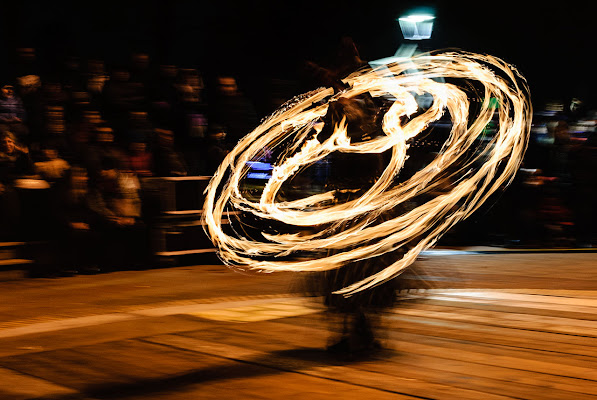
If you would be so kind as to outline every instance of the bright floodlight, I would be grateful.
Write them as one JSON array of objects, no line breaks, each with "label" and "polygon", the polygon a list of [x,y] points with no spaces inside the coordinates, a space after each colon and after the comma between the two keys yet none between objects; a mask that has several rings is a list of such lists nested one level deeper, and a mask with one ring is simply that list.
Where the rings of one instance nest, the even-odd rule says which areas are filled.
[{"label": "bright floodlight", "polygon": [[432,33],[434,16],[427,14],[412,14],[398,19],[404,38],[410,40],[418,40],[429,39]]}]

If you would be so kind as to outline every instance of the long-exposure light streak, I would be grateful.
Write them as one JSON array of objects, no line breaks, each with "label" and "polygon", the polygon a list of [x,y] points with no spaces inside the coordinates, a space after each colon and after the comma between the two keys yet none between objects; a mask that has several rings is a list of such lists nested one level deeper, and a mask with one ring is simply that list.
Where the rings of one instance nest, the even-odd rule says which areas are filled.
[{"label": "long-exposure light streak", "polygon": [[[527,144],[532,114],[528,88],[524,79],[514,68],[494,56],[451,52],[415,57],[383,68],[356,72],[343,81],[349,88],[335,94],[331,88],[316,90],[297,97],[282,107],[241,140],[225,159],[211,180],[206,192],[204,215],[208,234],[225,263],[236,268],[264,272],[289,271],[321,271],[339,268],[353,261],[376,257],[408,246],[402,257],[381,271],[337,292],[346,296],[370,288],[395,277],[413,262],[420,252],[434,245],[443,233],[475,211],[493,193],[512,179],[520,164]],[[277,201],[283,185],[303,168],[322,160],[334,152],[368,154],[378,154],[389,150],[391,155],[380,176],[363,194],[344,202],[338,200],[338,193],[330,191],[295,200]],[[350,142],[346,118],[337,124],[329,137],[320,141],[321,121],[332,102],[363,95],[392,97],[393,103],[383,118],[382,135],[362,142]],[[448,111],[452,121],[451,133],[434,160],[398,185],[396,179],[407,159],[408,143]],[[286,157],[278,160],[258,200],[247,198],[240,188],[248,172],[247,162],[259,159],[263,150],[284,146]],[[259,239],[224,231],[223,220],[230,209],[264,220],[275,221],[297,228],[295,233],[263,232]],[[450,185],[448,190],[396,216],[391,211],[422,194],[429,194],[446,184]],[[497,130],[491,139],[470,156],[495,112],[498,117]],[[436,82],[442,77],[449,82],[474,82],[482,87],[482,95],[475,99],[457,84]],[[432,107],[413,117],[419,109],[414,94],[433,95]],[[478,111],[471,115],[472,101],[479,101]],[[378,217],[388,213],[394,217],[380,221]],[[285,257],[293,254],[310,254],[310,257]],[[498,109],[489,102],[491,98],[497,99]],[[463,166],[461,161],[465,156],[469,158]]]}]

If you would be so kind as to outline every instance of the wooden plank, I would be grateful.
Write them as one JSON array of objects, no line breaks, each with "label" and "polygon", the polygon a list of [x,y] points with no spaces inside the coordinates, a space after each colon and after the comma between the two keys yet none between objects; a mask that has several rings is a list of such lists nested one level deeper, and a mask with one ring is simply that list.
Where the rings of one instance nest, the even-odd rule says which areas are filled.
[{"label": "wooden plank", "polygon": [[165,251],[157,252],[156,255],[159,256],[167,256],[165,257],[173,256],[190,255],[194,254],[215,253],[217,249],[213,248],[208,248],[210,249],[193,249],[189,250],[169,251]]},{"label": "wooden plank", "polygon": [[[585,298],[589,298],[593,299],[597,298],[597,290],[584,290],[562,289],[499,289],[499,292],[506,293],[511,293],[531,295],[538,295],[562,297]],[[430,289],[425,291],[428,293],[457,294],[464,291],[472,291],[469,289]],[[490,292],[495,290],[479,289],[476,291],[485,291]]]},{"label": "wooden plank", "polygon": [[163,214],[170,215],[191,215],[195,214],[199,215],[203,213],[203,210],[196,209],[194,210],[178,210],[168,211],[164,211]]},{"label": "wooden plank", "polygon": [[[589,328],[597,326],[597,321],[593,315],[584,313],[572,312],[544,309],[531,309],[517,306],[515,307],[507,306],[456,302],[433,300],[425,301],[424,303],[420,303],[413,307],[408,304],[404,304],[392,310],[391,313],[399,313],[407,310],[411,310],[422,313],[429,312],[445,312],[447,315],[452,314],[460,314],[465,317],[494,318],[501,319],[512,322],[519,322],[522,326],[526,320],[531,328],[524,327],[524,329],[531,329],[535,322],[548,322],[556,325],[560,324],[572,326],[587,327]],[[487,322],[479,322],[484,324]]]},{"label": "wooden plank", "polygon": [[[425,368],[438,371],[424,372],[431,377],[441,378],[445,372],[454,372],[467,376],[475,377],[475,383],[479,377],[490,380],[486,382],[478,382],[484,387],[493,388],[497,393],[501,393],[498,389],[503,386],[503,394],[508,394],[513,382],[519,383],[530,386],[528,393],[533,394],[532,386],[562,392],[561,398],[584,398],[577,394],[597,395],[597,383],[593,380],[589,380],[565,376],[570,371],[567,364],[575,362],[556,356],[550,356],[551,364],[534,363],[526,364],[526,357],[534,357],[525,352],[503,346],[504,352],[510,354],[510,358],[497,357],[497,363],[491,349],[481,342],[477,344],[475,357],[465,354],[465,358],[461,360],[461,346],[459,342],[445,343],[446,339],[439,339],[435,342],[435,346],[421,348],[418,342],[425,342],[427,338],[415,335],[406,336],[403,332],[392,330],[391,337],[388,342],[391,347],[396,345],[395,339],[399,339],[397,349],[404,357],[392,357],[390,362],[402,362],[411,367],[399,372],[407,377],[410,371],[419,371],[421,365],[413,365],[411,361],[422,357],[426,362]],[[594,369],[583,367],[580,362],[581,369],[576,371],[573,367],[571,372],[580,372],[583,378],[591,378],[585,374],[594,374]],[[444,336],[446,329],[437,330],[437,326],[430,326],[427,335],[434,331],[437,336]],[[450,329],[454,332],[467,334],[466,330]],[[271,323],[285,324],[286,320],[278,320]],[[502,349],[494,347],[493,352],[501,353]],[[400,326],[399,330],[404,330],[406,326],[413,327],[409,324]],[[528,336],[520,342],[533,341]],[[557,343],[551,343],[552,348],[557,348]],[[483,333],[476,336],[482,341]],[[291,320],[301,319],[302,325],[304,318],[298,317]],[[417,332],[416,327],[411,330]],[[529,398],[538,398],[536,395]],[[418,374],[419,379],[424,379]],[[493,329],[489,328],[488,333]],[[553,397],[558,398],[558,394]]]},{"label": "wooden plank", "polygon": [[19,399],[42,398],[54,398],[76,394],[75,390],[31,376],[23,374],[4,368],[0,368],[0,398],[5,399]]},{"label": "wooden plank", "polygon": [[580,298],[574,297],[552,296],[533,294],[512,293],[512,292],[486,290],[478,291],[472,291],[460,290],[462,291],[442,293],[441,291],[435,293],[440,295],[443,294],[462,297],[478,299],[504,300],[509,301],[530,301],[536,303],[561,304],[597,307],[597,299]]},{"label": "wooden plank", "polygon": [[25,242],[15,241],[17,242],[0,242],[0,248],[7,247],[16,247],[21,246],[25,244]]},{"label": "wooden plank", "polygon": [[[223,330],[214,330],[203,332],[186,332],[176,336],[181,336],[196,339],[209,340],[228,345],[237,346],[266,353],[278,353],[287,351],[294,352],[299,352],[303,350],[308,349],[320,352],[324,350],[328,343],[328,331],[316,331],[307,327],[282,324],[271,324],[269,320],[264,322],[247,324],[238,324],[234,326],[230,326]],[[265,339],[258,332],[267,332],[267,336]]]},{"label": "wooden plank", "polygon": [[0,361],[1,365],[27,375],[33,376],[56,384],[72,388],[81,391],[92,385],[99,385],[108,382],[115,384],[120,384],[128,382],[125,377],[112,374],[108,372],[98,370],[88,365],[86,361],[69,349],[55,351],[35,353],[3,358]]},{"label": "wooden plank", "polygon": [[[486,305],[492,305],[504,307],[515,307],[539,310],[560,311],[564,312],[581,313],[589,315],[597,310],[597,308],[578,305],[553,304],[528,301],[510,301],[495,299],[483,299],[483,300],[454,295],[448,296],[434,295],[425,296],[426,301],[434,301],[452,302],[455,306],[458,302],[464,306],[471,304]],[[416,295],[417,300],[421,298]]]},{"label": "wooden plank", "polygon": [[[272,351],[272,347],[277,349],[290,348],[310,343],[304,343],[302,338],[323,337],[329,335],[326,328],[321,329],[298,326],[304,324],[286,324],[281,320],[262,322],[258,328],[252,324],[253,332],[247,331],[243,333],[247,340],[239,339],[243,332],[236,331],[232,332],[228,330],[221,335],[204,337],[209,341],[215,340],[229,344],[235,344],[243,348],[250,346],[268,351]],[[559,392],[548,387],[552,381],[548,378],[541,381],[534,379],[533,384],[542,386],[525,385],[518,387],[511,381],[520,375],[520,371],[504,368],[502,370],[510,373],[506,378],[508,385],[503,382],[494,382],[490,374],[482,378],[477,376],[473,380],[478,387],[471,387],[470,379],[464,379],[461,387],[483,391],[491,389],[490,393],[511,395],[517,398],[516,394],[523,391],[528,394],[546,392],[553,393],[553,397],[541,397],[545,398],[564,398],[569,392]],[[404,377],[421,379],[425,375],[432,382],[445,384],[455,377],[447,378],[437,371],[426,371],[421,375],[412,376],[411,372],[412,368],[399,371]],[[264,341],[256,337],[255,331],[260,332],[264,331],[268,332],[268,338]],[[469,370],[476,370],[484,365],[473,363],[466,363]],[[403,360],[407,363],[412,355],[405,357],[392,357],[392,362]],[[183,336],[196,336],[200,339],[200,333],[186,332]],[[446,360],[434,358],[435,362],[443,362]],[[360,364],[355,364],[355,368],[359,368]],[[276,325],[286,325],[283,327],[276,327]],[[250,327],[244,324],[246,330]],[[540,373],[535,376],[542,376]],[[272,342],[276,343],[273,347]],[[538,398],[532,396],[529,398]]]},{"label": "wooden plank", "polygon": [[183,176],[161,177],[154,177],[150,179],[154,179],[166,181],[175,181],[173,182],[180,181],[208,181],[213,177],[211,176],[202,176],[199,175],[195,176]]},{"label": "wooden plank", "polygon": [[[347,398],[355,398],[355,392],[375,398],[394,398],[403,399],[411,397],[382,392],[374,388],[359,387],[350,383],[334,382],[309,376],[286,373],[266,365],[261,365],[260,360],[269,358],[266,353],[250,353],[248,362],[239,362],[221,355],[229,355],[232,350],[236,355],[243,348],[235,348],[230,351],[230,346],[220,346],[210,341],[201,341],[199,348],[195,339],[190,352],[187,347],[189,339],[176,340],[176,335],[163,335],[171,339],[165,341],[157,339],[162,345],[151,344],[155,338],[119,343],[110,350],[104,346],[91,346],[76,350],[93,358],[98,357],[102,360],[109,360],[108,368],[119,360],[118,349],[125,350],[127,355],[137,358],[132,362],[135,366],[140,362],[139,376],[135,381],[117,389],[126,391],[145,390],[147,384],[158,387],[160,391],[166,392],[170,391],[188,393],[218,393],[220,398],[259,398],[258,393],[263,394],[263,398],[292,398],[292,392],[301,396],[324,393],[330,396],[330,388],[337,390],[343,389],[352,394]],[[179,368],[171,381],[173,370],[163,369],[164,355],[176,364],[176,358],[181,358],[186,367]],[[111,388],[103,389],[99,386],[88,388],[87,393],[93,395],[104,393]],[[154,368],[157,375],[150,381],[152,375],[146,375],[146,370]],[[121,366],[113,365],[118,370],[126,370],[130,360]],[[187,386],[199,383],[201,387],[190,391]],[[265,383],[275,378],[275,385],[271,386]],[[210,354],[206,354],[205,349],[210,349]],[[147,362],[154,365],[142,366]],[[102,352],[109,350],[109,355]],[[196,349],[202,350],[197,354]],[[259,392],[256,385],[261,387]]]},{"label": "wooden plank", "polygon": [[568,306],[558,307],[542,307],[538,308],[532,307],[525,307],[521,305],[504,304],[501,302],[494,302],[490,303],[486,302],[481,303],[470,301],[462,300],[454,301],[451,299],[425,298],[425,305],[430,306],[450,307],[456,310],[468,309],[472,309],[501,312],[523,313],[531,315],[539,315],[552,316],[582,320],[597,321],[596,310],[591,307],[583,308],[576,306],[572,308]]},{"label": "wooden plank", "polygon": [[392,344],[398,346],[396,350],[401,351],[412,352],[416,350],[418,354],[433,355],[442,358],[448,358],[490,365],[500,366],[525,371],[529,371],[552,375],[569,377],[588,380],[597,380],[597,370],[589,367],[575,366],[563,366],[559,363],[531,360],[500,354],[489,354],[481,348],[476,351],[461,349],[457,351],[445,351],[444,347],[419,343],[413,343],[402,341]]},{"label": "wooden plank", "polygon": [[[493,379],[504,380],[506,385],[509,381],[553,388],[559,390],[593,395],[597,396],[597,382],[595,382],[595,370],[579,367],[569,367],[557,364],[544,363],[531,360],[525,360],[513,357],[495,356],[483,353],[479,353],[462,350],[452,351],[443,347],[426,345],[415,342],[392,339],[389,344],[396,350],[404,354],[407,360],[413,355],[429,357],[435,359],[436,367],[441,369],[447,359],[450,364],[458,363],[461,367],[459,372],[475,376],[481,374]],[[451,371],[458,371],[452,367]]]},{"label": "wooden plank", "polygon": [[[554,388],[550,380],[533,379],[531,376],[521,377],[519,371],[450,360],[411,354],[404,355],[386,360],[378,358],[370,362],[355,364],[354,368],[379,372],[388,375],[434,383],[473,390],[483,393],[496,394],[515,398],[552,400],[571,399],[596,399],[597,396],[576,392],[572,392]],[[478,398],[484,398],[483,394]]]},{"label": "wooden plank", "polygon": [[138,380],[160,378],[179,375],[210,366],[222,365],[221,359],[216,359],[183,351],[179,349],[159,345],[140,340],[128,340],[76,347],[72,350],[91,362],[98,362],[104,368],[111,370],[122,371],[126,374],[130,374]]},{"label": "wooden plank", "polygon": [[[482,393],[472,390],[410,379],[391,377],[390,379],[386,374],[355,369],[351,367],[340,365],[331,365],[327,362],[320,362],[294,357],[285,356],[281,353],[272,358],[268,353],[243,347],[214,342],[211,338],[207,340],[185,337],[177,335],[164,335],[159,337],[148,338],[147,341],[181,347],[185,349],[257,364],[272,368],[296,372],[300,374],[318,377],[334,381],[349,383],[353,385],[374,388],[386,392],[432,398],[447,398],[452,395],[452,398],[476,400],[480,398],[491,400],[506,399],[511,397],[496,394]],[[296,380],[302,380],[298,376]]]},{"label": "wooden plank", "polygon": [[520,313],[503,313],[487,312],[482,310],[450,312],[445,311],[441,312],[428,308],[424,310],[412,308],[401,308],[399,307],[392,310],[393,314],[420,316],[424,315],[430,318],[460,322],[464,322],[511,328],[517,329],[548,332],[597,338],[597,321],[576,320],[574,319],[554,317],[539,315],[531,315]]},{"label": "wooden plank", "polygon": [[16,259],[12,258],[14,259],[0,259],[0,267],[6,268],[8,266],[17,266],[31,264],[34,262],[32,260],[24,259]]},{"label": "wooden plank", "polygon": [[[478,363],[460,362],[459,375],[449,371],[454,362],[459,362],[454,360],[429,356],[425,366],[411,364],[411,360],[416,354],[393,355],[390,360],[376,359],[373,365],[381,365],[377,371],[381,373],[394,363],[403,363],[397,373],[403,377],[421,380],[433,383],[446,384],[451,383],[459,387],[520,398],[524,392],[528,398],[551,398],[555,399],[570,398],[591,398],[591,396],[586,396],[566,390],[553,388],[552,382],[554,378],[558,384],[566,389],[581,386],[585,381],[570,378],[549,376],[539,373],[529,372],[525,383],[519,383],[521,371],[517,369],[488,366]],[[285,320],[276,320],[263,325],[260,330],[275,333],[268,335],[268,342],[272,336],[276,340],[287,332],[271,327],[277,325],[286,325]],[[321,329],[321,323],[319,328],[302,326],[303,335],[310,337],[321,337],[328,334],[326,328]],[[414,334],[404,341],[416,343]],[[436,368],[438,364],[448,364],[446,368],[442,370]],[[354,367],[360,369],[363,365],[357,362]],[[481,369],[485,373],[481,375],[474,373]],[[291,333],[285,337],[296,338]],[[445,351],[458,352],[451,349],[445,348]],[[287,325],[291,328],[299,323]],[[515,354],[515,350],[505,348]],[[298,337],[297,341],[301,343],[302,338]],[[299,325],[303,325],[304,317]],[[527,357],[520,352],[522,358]],[[391,345],[394,340],[389,340]],[[386,373],[391,373],[389,368]],[[489,353],[486,357],[492,357]],[[561,368],[567,368],[563,364]]]},{"label": "wooden plank", "polygon": [[[193,318],[172,315],[158,318],[143,318],[142,322],[138,319],[110,323],[64,330],[36,333],[30,335],[4,338],[0,339],[0,357],[11,356],[26,353],[37,352],[41,350],[55,350],[65,348],[72,348],[74,342],[78,345],[88,345],[167,333],[196,330],[209,327],[218,326],[219,323],[210,321],[199,321]],[[33,349],[21,348],[23,342],[36,344]]]},{"label": "wooden plank", "polygon": [[489,334],[504,335],[530,341],[534,340],[547,342],[555,346],[559,343],[573,344],[581,346],[595,347],[595,338],[538,331],[523,330],[514,328],[507,328],[498,326],[482,325],[471,323],[444,320],[418,316],[410,316],[395,314],[385,316],[388,324],[395,324],[403,329],[410,324],[423,324],[432,329],[448,329],[474,332],[481,335]]},{"label": "wooden plank", "polygon": [[[514,348],[510,346],[491,344],[475,341],[468,341],[434,337],[430,336],[396,331],[392,331],[389,335],[391,339],[398,338],[403,341],[417,343],[432,346],[441,347],[446,351],[454,353],[454,352],[467,351],[484,354],[489,358],[496,356],[500,356],[509,357],[515,359],[530,360],[548,365],[558,365],[559,369],[553,369],[558,376],[562,373],[557,371],[561,369],[565,370],[571,374],[565,376],[574,376],[575,368],[580,367],[582,372],[588,369],[597,371],[597,358],[591,357],[581,357],[575,358],[564,354],[542,350],[538,350],[521,348]],[[526,368],[526,364],[522,363],[517,363],[513,368],[520,369]]]},{"label": "wooden plank", "polygon": [[[290,348],[303,344],[302,337],[322,337],[328,334],[326,329],[300,327],[301,335],[297,337],[296,326],[303,325],[303,321],[299,324],[287,324],[280,320],[261,323],[258,328],[250,324],[257,332],[268,331],[268,340],[262,341],[255,337],[255,333],[245,332],[247,342],[238,339],[238,332],[224,333],[219,340],[228,343],[238,343],[239,346],[244,347],[252,341],[254,347],[271,349],[270,341],[283,342],[285,338],[293,338],[285,346]],[[566,391],[559,392],[550,387],[552,379],[541,374],[535,373],[535,378],[530,382],[541,387],[536,388],[532,385],[518,387],[511,381],[520,375],[520,371],[507,368],[500,369],[508,373],[503,382],[494,382],[491,373],[495,373],[495,368],[486,376],[482,378],[487,381],[478,382],[481,378],[477,376],[473,380],[478,387],[467,387],[477,390],[492,390],[490,393],[511,395],[517,398],[516,393],[524,389],[527,394],[547,392],[553,393],[553,397],[544,398],[569,398],[570,392]],[[425,371],[426,376],[430,379],[438,379],[445,384],[448,379],[443,377],[441,372],[438,376],[438,371]],[[474,371],[485,366],[477,363],[466,363],[468,370]],[[392,362],[403,360],[407,362],[413,355],[409,355],[405,357],[392,357]],[[410,374],[412,367],[400,372],[406,377],[413,378]],[[568,387],[579,385],[579,380],[574,380],[573,384],[568,383]],[[464,388],[471,384],[470,380],[464,379]],[[446,362],[445,359],[432,358],[438,363]],[[286,328],[278,329],[274,325],[287,325]],[[184,336],[194,335],[196,333],[188,332]],[[215,338],[209,337],[205,339],[211,341]],[[538,381],[537,377],[545,377]],[[537,396],[528,396],[533,399]],[[295,321],[299,318],[291,318]],[[249,325],[243,325],[248,329]],[[449,364],[453,360],[447,360]],[[356,367],[361,364],[355,364]],[[582,396],[578,398],[586,398]]]},{"label": "wooden plank", "polygon": [[[596,339],[570,336],[551,333],[526,331],[508,328],[492,328],[491,326],[470,324],[428,324],[429,318],[410,318],[405,321],[394,320],[396,329],[402,332],[422,334],[427,336],[442,337],[448,339],[473,341],[484,343],[509,346],[517,348],[550,351],[566,357],[573,357],[582,356],[597,357]],[[563,340],[571,338],[581,339],[582,343],[568,343]]]}]

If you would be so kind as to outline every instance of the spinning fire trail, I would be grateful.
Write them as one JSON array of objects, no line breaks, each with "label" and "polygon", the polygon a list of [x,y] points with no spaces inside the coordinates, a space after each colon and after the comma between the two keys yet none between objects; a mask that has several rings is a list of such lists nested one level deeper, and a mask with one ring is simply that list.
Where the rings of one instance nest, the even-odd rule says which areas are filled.
[{"label": "spinning fire trail", "polygon": [[[341,268],[349,262],[376,257],[401,248],[409,249],[400,258],[386,268],[337,292],[348,295],[373,287],[398,275],[415,260],[419,253],[433,245],[449,228],[470,215],[494,192],[510,182],[519,167],[527,144],[532,113],[526,81],[513,67],[492,56],[451,52],[420,56],[377,69],[357,72],[343,80],[348,88],[337,93],[331,88],[322,88],[299,96],[283,106],[237,144],[220,166],[207,188],[204,215],[208,233],[224,262],[234,268],[264,272],[289,271],[321,271]],[[380,177],[357,197],[342,202],[338,191],[331,190],[297,199],[279,200],[283,184],[304,168],[325,158],[335,152],[367,154],[391,153]],[[364,94],[376,98],[391,99],[391,105],[383,117],[380,136],[353,143],[347,134],[348,125],[345,118],[333,128],[332,134],[320,139],[322,121],[333,102],[356,98]],[[402,182],[397,179],[407,159],[408,144],[432,123],[439,120],[447,111],[453,124],[449,136],[433,160]],[[265,149],[275,149],[281,146],[283,150],[258,200],[246,196],[240,188],[249,171],[248,163],[262,157]],[[295,232],[261,232],[257,239],[240,233],[235,229],[224,229],[223,220],[227,211],[240,211],[240,215],[295,228]],[[433,95],[433,103],[426,111],[419,108],[415,95]],[[496,132],[487,140],[481,140],[495,113],[498,122]],[[416,198],[426,200],[410,207],[400,208]],[[449,188],[434,196],[438,188]],[[471,99],[471,92],[479,93],[476,99]]]}]

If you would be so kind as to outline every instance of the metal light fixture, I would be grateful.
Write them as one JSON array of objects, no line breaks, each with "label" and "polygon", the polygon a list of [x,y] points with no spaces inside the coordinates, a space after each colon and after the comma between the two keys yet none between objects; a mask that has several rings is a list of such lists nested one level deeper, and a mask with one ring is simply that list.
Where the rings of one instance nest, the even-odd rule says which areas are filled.
[{"label": "metal light fixture", "polygon": [[410,15],[398,18],[398,21],[404,38],[408,40],[420,40],[429,39],[432,35],[434,16],[429,14],[412,14]]}]

